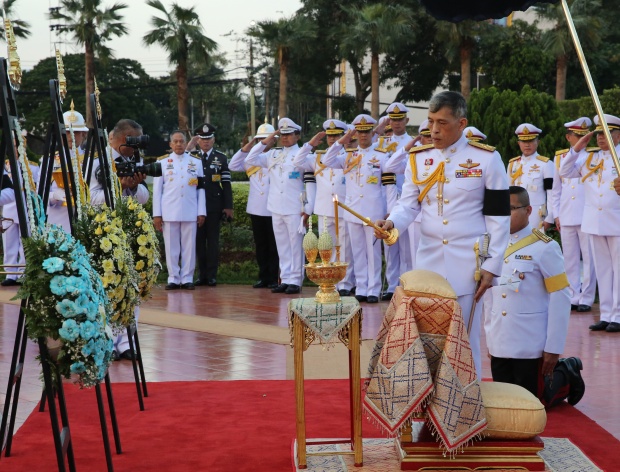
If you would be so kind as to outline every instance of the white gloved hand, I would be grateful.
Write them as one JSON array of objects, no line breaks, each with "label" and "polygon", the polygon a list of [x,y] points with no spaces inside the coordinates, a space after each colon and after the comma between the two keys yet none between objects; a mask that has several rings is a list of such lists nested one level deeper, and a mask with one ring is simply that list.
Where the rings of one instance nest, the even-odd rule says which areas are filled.
[{"label": "white gloved hand", "polygon": [[66,198],[64,189],[58,189],[56,190],[50,194],[50,199],[49,197],[50,203],[51,203],[55,204],[61,202],[65,202]]}]

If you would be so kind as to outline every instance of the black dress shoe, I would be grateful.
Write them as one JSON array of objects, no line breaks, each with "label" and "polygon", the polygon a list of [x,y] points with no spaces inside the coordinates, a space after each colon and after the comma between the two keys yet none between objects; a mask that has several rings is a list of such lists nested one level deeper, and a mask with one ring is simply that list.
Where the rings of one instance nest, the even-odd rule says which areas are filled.
[{"label": "black dress shoe", "polygon": [[207,286],[212,286],[212,287],[217,285],[216,279],[208,279],[207,282]]},{"label": "black dress shoe", "polygon": [[368,302],[366,303],[377,303],[379,302],[379,298],[376,296],[368,296],[366,301]]},{"label": "black dress shoe", "polygon": [[165,286],[165,290],[175,290],[180,288],[180,285],[175,283],[170,283]]},{"label": "black dress shoe", "polygon": [[203,286],[207,285],[207,281],[201,279],[197,279],[194,283],[195,286]]},{"label": "black dress shoe", "polygon": [[195,290],[195,286],[193,282],[192,284],[191,282],[189,283],[185,283],[181,285],[181,288],[185,290]]},{"label": "black dress shoe", "polygon": [[579,305],[571,304],[571,311],[578,311],[578,309]]},{"label": "black dress shoe", "polygon": [[263,282],[262,280],[253,284],[252,288],[265,288],[269,285],[265,282]]},{"label": "black dress shoe", "polygon": [[597,323],[589,326],[589,329],[593,331],[599,331],[606,330],[606,329],[610,323],[605,321],[600,321]]},{"label": "black dress shoe", "polygon": [[351,291],[347,289],[339,289],[338,292],[340,296],[349,296],[351,295]]},{"label": "black dress shoe", "polygon": [[393,293],[391,292],[386,292],[381,296],[381,300],[384,301],[389,301],[392,299],[393,295]]},{"label": "black dress shoe", "polygon": [[18,282],[16,280],[8,278],[7,277],[4,281],[0,282],[0,285],[3,286],[7,287],[10,286],[14,286],[18,285]]},{"label": "black dress shoe", "polygon": [[119,355],[119,358],[125,360],[131,360],[135,359],[135,354],[129,349],[127,349]]},{"label": "black dress shoe", "polygon": [[567,400],[570,405],[576,405],[582,398],[585,392],[585,384],[580,372],[583,368],[582,361],[576,357],[567,358],[561,359],[569,374],[570,389]]},{"label": "black dress shoe", "polygon": [[359,302],[365,302],[367,301],[367,297],[362,295],[355,295],[356,300]]},{"label": "black dress shoe", "polygon": [[267,288],[272,289],[276,288],[278,287],[278,283],[276,282],[272,282],[267,284]]},{"label": "black dress shoe", "polygon": [[585,312],[589,312],[592,310],[591,306],[587,305],[583,305],[581,304],[577,307],[576,311],[581,313]]},{"label": "black dress shoe", "polygon": [[112,353],[112,359],[113,361],[117,361],[121,358],[116,350],[113,350]]},{"label": "black dress shoe", "polygon": [[284,293],[289,294],[296,294],[300,293],[301,290],[299,286],[298,285],[290,284],[286,289]]},{"label": "black dress shoe", "polygon": [[274,293],[284,293],[287,289],[288,288],[288,284],[281,284],[279,285],[278,285],[271,290],[273,294]]},{"label": "black dress shoe", "polygon": [[352,295],[355,295],[356,291],[356,287],[354,287],[350,290],[350,294]]},{"label": "black dress shoe", "polygon": [[614,322],[610,322],[606,328],[605,329],[606,332],[620,332],[620,323]]}]

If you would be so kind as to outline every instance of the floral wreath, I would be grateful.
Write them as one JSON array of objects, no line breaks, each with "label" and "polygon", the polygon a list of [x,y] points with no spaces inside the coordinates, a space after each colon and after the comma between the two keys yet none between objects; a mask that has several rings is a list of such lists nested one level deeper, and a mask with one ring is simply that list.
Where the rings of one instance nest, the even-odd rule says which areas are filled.
[{"label": "floral wreath", "polygon": [[27,263],[22,286],[15,297],[29,300],[24,308],[28,335],[31,339],[46,338],[60,341],[61,345],[56,362],[59,375],[68,378],[77,374],[76,382],[82,387],[90,387],[102,382],[112,358],[113,343],[111,330],[106,325],[106,309],[108,301],[101,279],[91,265],[90,257],[83,245],[57,225],[52,225],[24,240],[24,252]]},{"label": "floral wreath", "polygon": [[134,268],[134,261],[131,248],[122,227],[122,222],[115,211],[110,211],[109,207],[103,205],[95,207],[89,204],[83,204],[82,218],[74,224],[74,233],[76,238],[81,241],[91,255],[93,266],[100,276],[109,301],[109,322],[114,333],[120,333],[134,323],[134,310],[137,299],[137,288],[138,276]]},{"label": "floral wreath", "polygon": [[123,223],[123,227],[134,259],[134,266],[138,276],[138,293],[141,300],[148,298],[158,275],[160,266],[159,257],[159,244],[151,217],[141,204],[131,197],[121,198],[116,201],[115,212]]}]

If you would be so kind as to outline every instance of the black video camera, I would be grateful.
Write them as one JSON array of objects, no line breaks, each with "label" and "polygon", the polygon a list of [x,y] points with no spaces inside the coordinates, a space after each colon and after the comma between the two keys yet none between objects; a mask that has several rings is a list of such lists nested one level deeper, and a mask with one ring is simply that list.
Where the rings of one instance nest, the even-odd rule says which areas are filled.
[{"label": "black video camera", "polygon": [[141,173],[153,177],[162,177],[161,163],[155,162],[148,164],[140,164],[140,149],[146,149],[149,142],[149,135],[141,135],[139,136],[126,136],[126,142],[120,147],[131,147],[134,151],[134,157],[130,160],[124,160],[120,162],[116,161],[116,168],[118,177],[132,177],[137,173]]}]

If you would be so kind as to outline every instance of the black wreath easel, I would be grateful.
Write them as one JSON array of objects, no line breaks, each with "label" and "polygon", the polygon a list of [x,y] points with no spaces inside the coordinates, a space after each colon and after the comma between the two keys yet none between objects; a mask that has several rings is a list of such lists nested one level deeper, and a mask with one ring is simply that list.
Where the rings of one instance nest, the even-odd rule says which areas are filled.
[{"label": "black wreath easel", "polygon": [[[51,183],[54,160],[57,153],[60,161],[71,228],[77,216],[73,203],[79,196],[77,180],[69,159],[70,155],[62,113],[58,81],[50,80],[50,95],[52,107],[52,121],[46,139],[46,147],[41,166],[41,175],[38,193],[43,198],[45,212]],[[55,383],[52,373],[55,364],[52,360],[44,338],[38,338],[44,382],[44,389],[41,401],[40,411],[44,411],[46,399],[49,404],[49,410],[59,471],[66,471],[65,456],[70,471],[76,471],[62,379],[57,371]],[[6,398],[0,430],[0,444],[5,446],[5,457],[10,456],[24,362],[27,337],[27,333],[23,308],[28,300],[22,300],[11,365],[13,376],[9,376]],[[2,60],[0,66],[0,84],[1,88],[0,107],[2,114],[3,136],[0,150],[9,158],[12,175],[20,175],[14,148],[6,136],[17,137],[14,125],[17,114],[15,99],[8,80],[6,61]],[[108,471],[113,471],[113,467],[105,415],[105,409],[100,384],[95,386],[107,466]],[[16,178],[13,182],[22,237],[29,237],[23,192],[20,179]],[[106,389],[117,454],[122,453],[109,373],[105,377]]]}]

